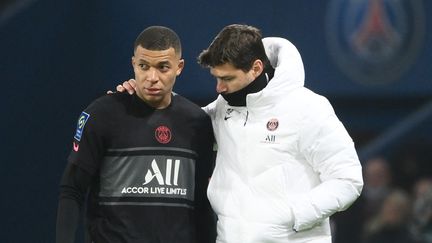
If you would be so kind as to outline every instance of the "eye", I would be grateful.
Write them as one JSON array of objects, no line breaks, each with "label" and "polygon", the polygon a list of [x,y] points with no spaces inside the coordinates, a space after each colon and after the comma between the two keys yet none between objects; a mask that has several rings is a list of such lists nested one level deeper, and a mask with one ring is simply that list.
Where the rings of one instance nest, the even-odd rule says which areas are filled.
[{"label": "eye", "polygon": [[143,70],[148,70],[149,68],[150,67],[146,64],[141,63],[137,65]]},{"label": "eye", "polygon": [[220,80],[224,82],[228,82],[233,80],[235,78],[231,77],[221,77]]},{"label": "eye", "polygon": [[160,65],[159,68],[161,71],[161,72],[165,72],[169,70],[170,68],[171,67],[167,64],[162,64],[164,65]]}]

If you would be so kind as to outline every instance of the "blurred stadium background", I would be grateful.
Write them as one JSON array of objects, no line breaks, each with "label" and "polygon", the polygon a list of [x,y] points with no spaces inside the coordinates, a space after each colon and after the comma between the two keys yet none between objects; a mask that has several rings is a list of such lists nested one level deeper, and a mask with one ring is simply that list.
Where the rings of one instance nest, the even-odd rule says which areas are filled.
[{"label": "blurred stadium background", "polygon": [[[163,25],[173,28],[182,38],[186,67],[174,90],[203,106],[216,97],[213,78],[196,63],[196,56],[208,45],[219,30],[227,24],[236,23],[250,24],[262,29],[263,35],[285,37],[295,44],[302,55],[306,73],[305,86],[329,98],[336,112],[355,141],[363,165],[376,158],[383,158],[389,166],[390,179],[388,185],[409,194],[410,203],[415,204],[414,189],[420,180],[432,177],[432,2],[424,0],[333,0],[325,1],[243,0],[237,1],[223,0],[212,2],[189,0],[168,1],[36,0],[2,0],[0,4],[0,81],[4,92],[1,103],[2,153],[0,179],[3,192],[0,204],[3,212],[0,233],[0,242],[54,242],[55,221],[59,181],[68,156],[77,118],[81,111],[95,98],[114,88],[119,83],[133,76],[130,60],[134,38],[148,25]],[[359,242],[365,229],[363,223],[341,226],[341,222],[354,222],[355,213],[361,211],[360,201],[351,211],[334,218],[335,242]]]}]

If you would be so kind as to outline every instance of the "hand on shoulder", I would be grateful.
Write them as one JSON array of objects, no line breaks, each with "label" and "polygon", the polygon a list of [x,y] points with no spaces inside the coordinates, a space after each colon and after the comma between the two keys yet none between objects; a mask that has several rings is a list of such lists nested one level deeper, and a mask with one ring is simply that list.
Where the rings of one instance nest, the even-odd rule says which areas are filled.
[{"label": "hand on shoulder", "polygon": [[[136,81],[134,79],[130,79],[128,80],[123,82],[123,83],[116,86],[116,91],[119,92],[127,92],[132,95],[133,94],[135,93]],[[106,94],[110,94],[115,93],[110,90],[106,92],[108,93]]]}]

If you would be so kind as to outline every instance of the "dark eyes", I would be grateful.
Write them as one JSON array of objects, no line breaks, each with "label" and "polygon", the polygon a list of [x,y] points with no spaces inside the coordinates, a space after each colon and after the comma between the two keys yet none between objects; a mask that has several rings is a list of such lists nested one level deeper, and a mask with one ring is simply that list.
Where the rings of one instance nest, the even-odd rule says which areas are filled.
[{"label": "dark eyes", "polygon": [[139,67],[144,70],[148,70],[149,68],[149,66],[145,64],[138,64]]},{"label": "dark eyes", "polygon": [[222,80],[220,81],[227,82],[231,81],[235,78],[231,77],[223,77],[219,79]]},{"label": "dark eyes", "polygon": [[159,66],[159,69],[162,71],[167,71],[171,68],[170,67],[169,65],[163,65]]},{"label": "dark eyes", "polygon": [[[170,68],[170,66],[165,64],[161,64],[163,65],[159,65],[158,68],[161,72],[165,72],[169,70]],[[139,67],[143,70],[147,70],[151,67],[149,65],[141,63],[142,64],[138,64]]]}]

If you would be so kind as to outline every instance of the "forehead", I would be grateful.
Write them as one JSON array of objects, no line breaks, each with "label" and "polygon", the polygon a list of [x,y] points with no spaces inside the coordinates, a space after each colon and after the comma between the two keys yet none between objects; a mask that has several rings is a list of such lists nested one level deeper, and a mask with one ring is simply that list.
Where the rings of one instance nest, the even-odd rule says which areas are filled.
[{"label": "forehead", "polygon": [[174,48],[170,48],[165,50],[149,50],[144,48],[138,45],[134,53],[134,56],[140,60],[143,60],[149,62],[173,61],[180,58],[176,55]]},{"label": "forehead", "polygon": [[243,70],[236,68],[231,64],[230,63],[227,63],[213,67],[210,68],[210,72],[213,76],[217,77],[232,76],[239,75],[243,73],[244,73]]}]

